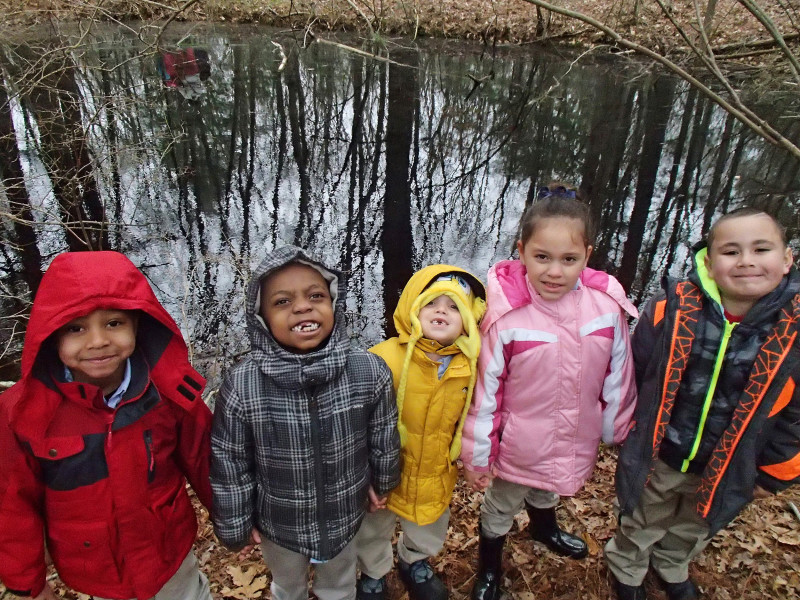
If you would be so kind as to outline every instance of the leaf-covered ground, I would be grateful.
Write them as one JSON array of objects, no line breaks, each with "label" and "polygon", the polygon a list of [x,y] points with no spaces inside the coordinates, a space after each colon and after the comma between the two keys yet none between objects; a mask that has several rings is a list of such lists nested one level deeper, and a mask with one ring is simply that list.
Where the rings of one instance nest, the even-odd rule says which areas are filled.
[{"label": "leaf-covered ground", "polygon": [[[789,501],[800,507],[800,489],[750,504],[731,526],[718,534],[707,549],[692,565],[690,572],[708,599],[733,600],[791,599],[800,597],[800,521],[789,508]],[[529,539],[525,530],[527,516],[520,514],[507,542],[504,555],[504,588],[508,597],[517,600],[606,600],[613,597],[602,558],[602,547],[613,532],[612,489],[615,458],[613,451],[603,450],[594,478],[577,497],[564,500],[559,513],[562,526],[584,536],[590,547],[590,556],[581,562],[562,558]],[[201,516],[200,534],[196,548],[203,570],[209,577],[214,597],[220,599],[253,599],[269,597],[269,572],[257,553],[242,561],[219,545],[215,538],[205,510],[198,506]],[[474,580],[477,550],[477,519],[481,497],[460,484],[453,499],[451,525],[445,549],[433,562],[435,569],[447,583],[454,600],[467,599]],[[408,600],[407,593],[393,570],[389,578],[390,600]],[[659,600],[666,598],[655,582],[648,579],[649,598]],[[59,586],[57,591],[67,599],[88,600],[88,596],[76,594]]]},{"label": "leaf-covered ground", "polygon": [[[489,43],[529,43],[544,40],[573,41],[586,45],[610,44],[610,38],[589,25],[566,16],[543,10],[524,0],[194,0],[48,0],[0,0],[0,27],[9,35],[19,34],[24,25],[48,23],[55,26],[64,21],[121,21],[166,19],[220,23],[255,23],[321,34],[330,31],[355,31],[367,36],[438,37],[479,40]],[[609,26],[622,36],[661,52],[681,54],[687,45],[670,21],[677,23],[696,44],[700,42],[699,32],[709,0],[557,0],[550,4],[587,15]],[[710,45],[716,48],[744,44],[769,38],[765,28],[738,0],[715,0],[716,8],[707,30]],[[796,0],[755,0],[762,16],[771,19],[778,30],[796,44],[800,15]],[[777,54],[758,52],[756,60],[768,65]],[[669,10],[668,18],[659,3]]]}]

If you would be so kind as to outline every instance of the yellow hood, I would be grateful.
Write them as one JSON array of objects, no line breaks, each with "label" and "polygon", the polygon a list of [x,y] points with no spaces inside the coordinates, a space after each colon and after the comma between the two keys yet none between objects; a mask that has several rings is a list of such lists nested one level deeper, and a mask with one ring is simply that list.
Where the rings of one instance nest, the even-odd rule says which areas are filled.
[{"label": "yellow hood", "polygon": [[[406,345],[406,353],[397,391],[398,423],[402,446],[408,437],[401,419],[409,366],[415,346],[420,345],[426,351],[444,354],[463,353],[469,362],[471,375],[467,395],[467,400],[451,446],[451,461],[459,457],[461,434],[474,387],[480,344],[479,323],[486,310],[485,287],[475,276],[463,269],[445,264],[437,264],[423,268],[415,273],[404,288],[394,314],[394,320],[400,343]],[[443,294],[453,299],[461,315],[464,331],[451,346],[443,347],[436,342],[422,337],[421,325],[418,317],[420,309],[432,300]],[[442,275],[453,274],[468,284],[468,292],[455,280],[437,281]]]}]

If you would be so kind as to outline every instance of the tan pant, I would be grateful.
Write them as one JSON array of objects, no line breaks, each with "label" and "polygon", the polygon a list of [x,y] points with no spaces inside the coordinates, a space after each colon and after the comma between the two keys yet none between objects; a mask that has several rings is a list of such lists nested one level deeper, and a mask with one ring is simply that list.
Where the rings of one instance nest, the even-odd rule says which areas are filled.
[{"label": "tan pant", "polygon": [[[273,600],[308,600],[309,565],[309,558],[280,546],[264,538],[261,545],[262,555],[272,575],[271,592]],[[356,596],[356,562],[355,545],[352,540],[338,555],[326,562],[313,564],[314,569],[312,589],[318,600],[354,600]]]},{"label": "tan pant", "polygon": [[398,516],[390,510],[386,509],[367,514],[356,537],[356,541],[359,569],[370,577],[378,579],[387,574],[393,567],[392,539],[398,519],[402,528],[397,543],[397,552],[399,560],[409,564],[438,554],[442,549],[447,533],[451,510],[447,508],[441,516],[433,523],[422,526]]},{"label": "tan pant", "polygon": [[710,542],[708,526],[695,510],[696,502],[695,494],[701,478],[697,475],[676,471],[659,460],[655,464],[655,469],[644,489],[638,505],[631,515],[622,515],[615,535],[605,546],[605,558],[609,568],[617,579],[624,584],[636,586],[641,585],[650,564],[663,581],[674,583],[685,581],[688,577],[688,565]]},{"label": "tan pant", "polygon": [[[199,565],[194,554],[191,550],[176,572],[150,600],[212,600],[206,576],[199,569]],[[94,600],[108,600],[100,597],[94,596]]]},{"label": "tan pant", "polygon": [[486,491],[481,509],[481,532],[488,537],[493,538],[505,535],[510,531],[516,514],[527,504],[540,509],[556,507],[561,497],[556,493],[527,486],[498,478],[494,478],[490,486]]}]

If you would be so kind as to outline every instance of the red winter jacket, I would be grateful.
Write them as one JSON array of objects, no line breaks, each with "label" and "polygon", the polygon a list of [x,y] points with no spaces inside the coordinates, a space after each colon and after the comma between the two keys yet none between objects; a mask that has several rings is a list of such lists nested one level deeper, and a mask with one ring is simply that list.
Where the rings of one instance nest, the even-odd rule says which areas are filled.
[{"label": "red winter jacket", "polygon": [[[113,252],[64,253],[55,259],[41,282],[32,310],[23,351],[21,380],[0,397],[0,578],[9,590],[21,595],[38,595],[45,583],[45,540],[62,581],[82,593],[111,598],[151,598],[174,573],[195,541],[197,523],[185,486],[186,477],[206,507],[212,505],[208,473],[210,413],[200,396],[206,381],[189,365],[187,348],[176,324],[158,302],[143,275],[123,255]],[[84,383],[66,383],[50,335],[71,320],[100,308],[140,311],[136,349],[131,358],[132,376],[129,388],[116,410],[106,408],[100,388]]]}]

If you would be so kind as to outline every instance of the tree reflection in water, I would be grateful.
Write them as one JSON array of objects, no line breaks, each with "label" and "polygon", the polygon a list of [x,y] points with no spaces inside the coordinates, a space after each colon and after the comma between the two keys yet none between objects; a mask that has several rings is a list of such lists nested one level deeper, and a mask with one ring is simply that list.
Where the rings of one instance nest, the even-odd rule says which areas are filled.
[{"label": "tree reflection in water", "polygon": [[[47,77],[36,79],[24,69],[42,48],[4,48],[1,55],[8,100],[1,98],[3,185],[2,317],[0,332],[6,378],[14,377],[27,307],[43,268],[56,253],[70,249],[109,247],[123,251],[142,269],[192,342],[194,355],[212,379],[248,347],[243,328],[242,290],[253,264],[278,243],[298,243],[349,273],[348,314],[357,342],[370,345],[391,333],[393,304],[410,273],[424,264],[449,261],[483,276],[492,262],[510,256],[519,217],[539,186],[556,179],[573,182],[586,190],[600,229],[591,266],[614,271],[639,303],[654,291],[662,272],[683,273],[689,246],[703,235],[715,215],[745,201],[782,211],[794,233],[800,181],[798,162],[757,140],[726,114],[680,82],[659,74],[649,66],[624,60],[592,62],[532,48],[497,51],[491,55],[478,45],[430,42],[392,47],[389,61],[373,60],[322,42],[304,48],[270,30],[214,29],[185,37],[182,43],[208,51],[212,71],[203,94],[191,101],[162,85],[153,57],[123,32],[105,33],[71,52]],[[788,100],[763,98],[776,111],[797,112]],[[787,134],[798,136],[798,120],[787,119]]]}]

